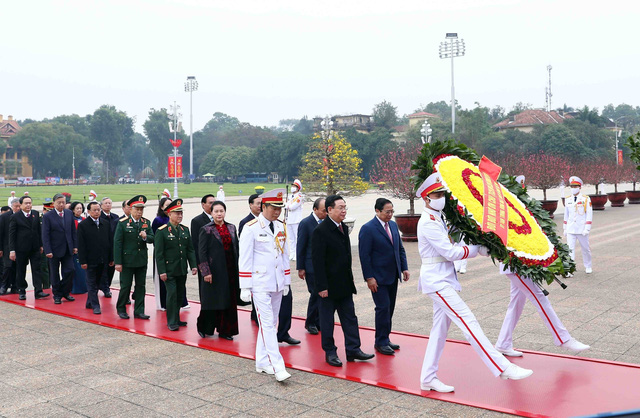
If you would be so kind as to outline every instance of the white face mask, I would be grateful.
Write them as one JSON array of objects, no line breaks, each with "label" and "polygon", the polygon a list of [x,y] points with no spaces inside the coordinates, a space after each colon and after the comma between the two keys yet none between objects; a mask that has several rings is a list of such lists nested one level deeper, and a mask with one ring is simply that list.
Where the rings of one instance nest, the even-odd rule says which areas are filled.
[{"label": "white face mask", "polygon": [[445,197],[442,197],[438,199],[430,199],[429,206],[433,209],[437,211],[441,211],[445,206]]},{"label": "white face mask", "polygon": [[580,188],[571,188],[571,191],[574,196],[579,194],[580,192]]},{"label": "white face mask", "polygon": [[291,189],[292,193],[296,193],[298,190],[299,189],[295,186],[291,186],[293,187]]}]

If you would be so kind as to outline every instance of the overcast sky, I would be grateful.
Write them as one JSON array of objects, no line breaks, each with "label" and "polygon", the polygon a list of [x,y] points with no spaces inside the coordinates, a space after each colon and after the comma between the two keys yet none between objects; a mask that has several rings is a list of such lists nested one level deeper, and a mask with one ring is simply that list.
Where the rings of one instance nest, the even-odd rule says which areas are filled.
[{"label": "overcast sky", "polygon": [[183,91],[187,75],[195,75],[200,87],[193,95],[194,130],[200,130],[217,110],[255,125],[277,126],[279,119],[330,114],[371,113],[373,105],[386,99],[398,107],[400,115],[411,113],[421,104],[450,99],[450,61],[438,58],[438,48],[448,32],[457,32],[466,44],[466,56],[455,59],[456,98],[463,107],[500,105],[508,109],[519,101],[545,107],[546,66],[552,65],[553,105],[602,107],[608,103],[640,105],[640,49],[638,31],[640,3],[636,1],[458,0],[385,1],[181,0],[110,0],[10,1],[1,6],[0,115],[39,119],[65,114],[87,115],[103,104],[112,104],[136,118],[139,132],[150,108],[168,107],[175,100],[180,105],[186,131],[189,125],[189,95]]}]

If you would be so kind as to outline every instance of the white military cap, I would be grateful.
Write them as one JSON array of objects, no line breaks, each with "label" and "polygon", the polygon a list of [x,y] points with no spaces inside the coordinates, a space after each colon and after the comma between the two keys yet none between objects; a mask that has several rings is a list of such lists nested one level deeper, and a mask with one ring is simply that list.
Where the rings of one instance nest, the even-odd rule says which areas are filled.
[{"label": "white military cap", "polygon": [[442,183],[442,178],[439,173],[435,172],[425,179],[421,186],[420,186],[416,192],[416,197],[420,197],[424,198],[431,193],[442,190],[446,190]]},{"label": "white military cap", "polygon": [[572,176],[569,178],[570,186],[576,185],[581,186],[583,185],[583,180],[576,176]]}]

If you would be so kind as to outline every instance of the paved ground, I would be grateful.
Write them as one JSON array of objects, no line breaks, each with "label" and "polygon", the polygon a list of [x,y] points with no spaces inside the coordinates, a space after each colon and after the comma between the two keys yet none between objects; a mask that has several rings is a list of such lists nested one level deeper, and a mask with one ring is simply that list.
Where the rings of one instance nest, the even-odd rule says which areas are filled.
[{"label": "paved ground", "polygon": [[[354,416],[491,416],[500,414],[293,370],[293,377],[283,385],[266,376],[256,375],[252,361],[115,330],[0,302],[0,416],[7,416],[238,416],[331,416],[335,415]],[[549,287],[554,307],[573,336],[593,347],[583,356],[640,364],[640,291],[638,254],[640,204],[596,212],[591,237],[594,260],[594,273],[586,276],[578,254],[579,273],[567,281],[569,288],[565,291],[554,285]],[[489,259],[470,260],[467,274],[461,277],[463,288],[462,296],[472,309],[489,338],[495,342],[508,301],[509,285]],[[406,244],[412,279],[400,288],[394,326],[395,330],[427,334],[431,324],[431,303],[415,289],[418,270],[417,243]],[[515,348],[560,352],[532,306],[528,304],[515,334]],[[354,270],[357,281],[356,311],[361,325],[373,326],[373,303],[363,281],[354,247]],[[356,229],[373,216],[374,194],[348,200],[349,216],[357,218]],[[297,278],[293,283],[294,314],[304,316],[308,292],[303,282]],[[228,220],[236,224],[247,212],[246,202],[233,199],[228,206]],[[197,300],[197,281],[190,278],[188,286],[189,297]],[[187,220],[199,213],[199,204],[192,203],[187,212]],[[449,338],[462,339],[462,334],[452,327]],[[396,210],[405,211],[409,202],[397,202]],[[420,365],[423,353],[416,353],[416,368]],[[153,289],[150,278],[147,289]],[[362,347],[372,352],[372,347]]]}]

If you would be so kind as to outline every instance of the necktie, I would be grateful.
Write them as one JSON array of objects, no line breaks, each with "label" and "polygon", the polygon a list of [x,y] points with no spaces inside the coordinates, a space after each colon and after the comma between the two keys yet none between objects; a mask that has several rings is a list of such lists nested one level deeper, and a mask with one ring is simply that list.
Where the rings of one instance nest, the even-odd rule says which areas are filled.
[{"label": "necktie", "polygon": [[338,227],[340,231],[340,232],[344,234],[344,232],[341,222],[339,225],[338,223]]},{"label": "necktie", "polygon": [[392,235],[389,228],[388,222],[385,222],[385,229],[390,239],[392,244],[393,244],[393,240]]},{"label": "necktie", "polygon": [[273,222],[270,222],[269,226],[272,233],[274,233],[274,227]]},{"label": "necktie", "polygon": [[99,229],[99,220],[95,220],[95,223],[98,229]]},{"label": "necktie", "polygon": [[318,222],[319,225],[322,221],[322,219],[319,219]]},{"label": "necktie", "polygon": [[62,217],[63,217],[63,213],[61,212],[59,212],[59,216]]},{"label": "necktie", "polygon": [[578,201],[577,200],[577,196],[574,196],[574,202]]}]

